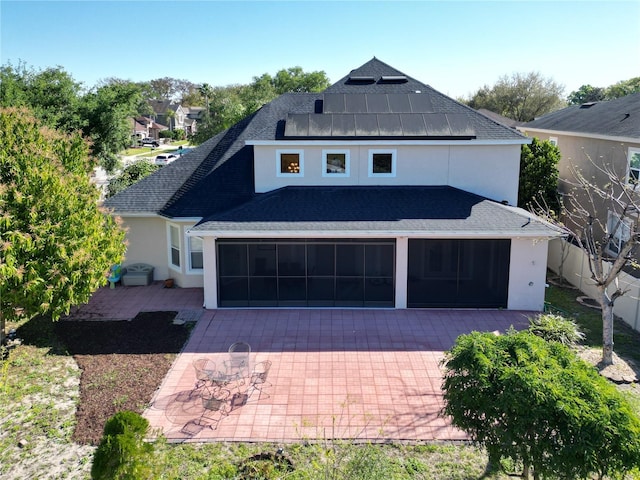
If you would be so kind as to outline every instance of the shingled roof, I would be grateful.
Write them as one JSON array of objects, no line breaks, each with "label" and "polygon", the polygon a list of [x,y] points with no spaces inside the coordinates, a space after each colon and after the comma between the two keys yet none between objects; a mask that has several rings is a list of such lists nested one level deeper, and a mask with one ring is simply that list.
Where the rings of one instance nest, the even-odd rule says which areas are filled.
[{"label": "shingled roof", "polygon": [[545,236],[555,233],[552,228],[523,210],[503,205],[480,196],[448,186],[406,187],[347,186],[343,187],[286,187],[267,193],[255,196],[252,200],[231,210],[212,215],[195,227],[193,231],[222,231],[245,235],[258,234],[271,235],[275,232],[305,232],[311,235],[321,235],[339,232],[345,234],[362,232],[377,235],[389,235],[421,233],[468,235],[475,237],[524,236]]},{"label": "shingled roof", "polygon": [[575,105],[550,113],[530,122],[523,124],[521,129],[536,129],[563,132],[570,132],[636,139],[640,139],[640,93],[636,93],[613,100],[598,102],[591,102],[580,105]]},{"label": "shingled roof", "polygon": [[[423,98],[421,104],[429,106],[426,114],[434,117],[422,117],[426,129],[431,119],[444,118],[449,128],[464,128],[465,135],[457,137],[499,143],[505,141],[526,143],[526,138],[521,134],[480,114],[382,62],[375,57],[321,93],[291,93],[282,95],[227,130],[217,135],[173,163],[105,201],[105,206],[122,215],[157,214],[171,218],[206,218],[233,208],[260,196],[255,193],[253,167],[253,144],[262,141],[297,141],[300,137],[284,137],[287,116],[323,114],[322,105],[327,95],[345,94],[363,96],[381,94],[408,96],[420,91]],[[451,132],[444,136],[454,138]]]}]

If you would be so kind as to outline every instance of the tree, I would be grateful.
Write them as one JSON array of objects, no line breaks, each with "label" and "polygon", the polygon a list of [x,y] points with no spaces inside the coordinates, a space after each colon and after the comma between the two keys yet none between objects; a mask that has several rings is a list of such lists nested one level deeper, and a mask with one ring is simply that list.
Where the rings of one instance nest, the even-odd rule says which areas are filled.
[{"label": "tree", "polygon": [[479,89],[466,103],[474,109],[484,108],[509,118],[519,121],[526,122],[545,114],[563,107],[564,103],[562,99],[564,87],[550,78],[546,78],[536,71],[528,73],[516,73],[510,76],[501,76],[493,87],[485,86]]},{"label": "tree", "polygon": [[570,93],[567,99],[568,105],[579,105],[590,102],[594,102],[601,101],[605,99],[605,89],[599,87],[595,87],[590,85],[582,85],[578,90]]},{"label": "tree", "polygon": [[16,67],[10,64],[4,65],[0,68],[0,107],[28,107],[43,124],[69,133],[78,130],[83,124],[83,120],[79,114],[78,110],[81,91],[81,84],[77,82],[61,67],[51,67],[38,71],[27,66],[23,63],[19,63]]},{"label": "tree", "polygon": [[560,208],[558,190],[559,175],[558,166],[560,159],[560,152],[557,146],[546,140],[540,140],[534,137],[530,145],[522,145],[521,152],[518,200],[518,206],[529,209],[538,204],[543,204],[557,215]]},{"label": "tree", "polygon": [[174,129],[172,127],[173,119],[174,121],[176,115],[175,111],[171,109],[167,109],[165,114],[167,125],[170,131]]},{"label": "tree", "polygon": [[445,401],[444,414],[451,416],[453,425],[468,433],[474,442],[486,448],[492,465],[498,465],[503,457],[524,464],[524,478],[533,470],[534,477],[573,479],[589,478],[594,473],[601,476],[623,473],[640,465],[640,420],[622,394],[591,366],[580,360],[570,348],[558,342],[549,342],[527,331],[511,331],[504,335],[476,332],[460,336],[451,350],[445,353],[444,397]]},{"label": "tree", "polygon": [[625,267],[635,264],[635,253],[640,242],[640,230],[633,227],[637,222],[640,209],[640,191],[637,187],[637,181],[627,182],[626,172],[620,176],[606,160],[601,166],[589,158],[591,171],[586,175],[574,165],[570,166],[571,178],[562,179],[560,183],[563,199],[563,209],[560,218],[551,214],[546,207],[539,207],[536,212],[562,229],[568,239],[572,240],[583,252],[588,260],[588,266],[592,281],[597,289],[602,310],[603,336],[603,365],[611,365],[613,361],[614,305],[617,299],[625,294],[626,290],[618,284],[618,276]]},{"label": "tree", "polygon": [[94,91],[88,93],[82,98],[81,113],[86,120],[86,125],[83,129],[83,134],[92,140],[92,154],[97,158],[101,166],[110,173],[116,169],[119,161],[117,154],[129,145],[131,137],[130,118],[136,115],[142,101],[140,89],[134,83],[116,83],[103,86]]},{"label": "tree", "polygon": [[640,92],[640,77],[635,77],[628,80],[624,81],[617,82],[616,84],[610,86],[605,89],[605,98],[608,100],[618,98],[635,93]]},{"label": "tree", "polygon": [[43,127],[28,111],[16,109],[0,109],[0,260],[0,331],[4,332],[4,320],[14,321],[39,315],[50,315],[54,321],[68,312],[71,306],[88,301],[91,294],[100,286],[106,284],[106,275],[112,265],[120,263],[125,251],[124,234],[114,218],[98,207],[99,193],[88,177],[95,163],[88,157],[88,144],[77,134],[65,135]]},{"label": "tree", "polygon": [[329,86],[329,81],[324,72],[320,71],[305,73],[300,66],[278,71],[274,77],[266,73],[258,77],[254,77],[252,83],[248,85],[234,85],[212,88],[207,84],[202,84],[198,90],[206,105],[203,117],[198,125],[198,130],[192,138],[193,143],[201,143],[216,134],[228,128],[244,118],[250,115],[281,94],[291,92],[320,92]]},{"label": "tree", "polygon": [[125,168],[120,175],[110,181],[107,190],[107,197],[110,197],[125,189],[158,170],[159,166],[146,161],[138,161]]}]

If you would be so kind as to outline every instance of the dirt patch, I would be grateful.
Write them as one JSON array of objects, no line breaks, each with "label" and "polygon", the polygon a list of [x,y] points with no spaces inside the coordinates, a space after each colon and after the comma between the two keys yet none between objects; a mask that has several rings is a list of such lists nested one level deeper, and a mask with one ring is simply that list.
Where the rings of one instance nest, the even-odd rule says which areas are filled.
[{"label": "dirt patch", "polygon": [[104,424],[109,417],[121,410],[130,410],[140,413],[148,406],[154,393],[161,383],[176,356],[181,350],[189,335],[189,329],[183,325],[174,325],[172,322],[178,312],[143,312],[130,321],[60,321],[54,330],[76,361],[81,370],[79,406],[76,415],[77,423],[72,439],[78,443],[96,445],[101,437]]},{"label": "dirt patch", "polygon": [[613,365],[606,366],[602,365],[602,349],[596,348],[585,348],[578,350],[578,355],[586,362],[596,367],[601,375],[618,384],[625,384],[638,383],[640,376],[640,368],[632,360],[619,357],[614,351],[613,356]]}]

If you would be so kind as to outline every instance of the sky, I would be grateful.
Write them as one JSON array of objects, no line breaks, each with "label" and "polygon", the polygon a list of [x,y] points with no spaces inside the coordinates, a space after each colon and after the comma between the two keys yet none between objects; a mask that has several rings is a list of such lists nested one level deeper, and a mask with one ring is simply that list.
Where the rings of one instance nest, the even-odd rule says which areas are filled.
[{"label": "sky", "polygon": [[254,77],[267,73],[273,75],[280,69],[300,66],[306,72],[323,70],[333,83],[374,57],[452,97],[468,97],[484,85],[493,85],[501,76],[536,71],[564,86],[566,95],[585,84],[603,87],[640,75],[640,0],[610,1],[453,1],[241,1],[58,1],[0,0],[0,58],[2,65],[23,63],[37,70],[60,66],[88,89],[102,79],[113,77],[142,82],[167,76],[215,86],[250,83]]}]

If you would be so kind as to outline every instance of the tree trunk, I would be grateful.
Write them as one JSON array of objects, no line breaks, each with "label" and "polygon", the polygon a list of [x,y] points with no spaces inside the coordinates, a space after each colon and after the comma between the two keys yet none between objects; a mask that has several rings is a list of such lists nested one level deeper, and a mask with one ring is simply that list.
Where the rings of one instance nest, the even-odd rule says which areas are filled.
[{"label": "tree trunk", "polygon": [[614,322],[613,305],[607,296],[605,287],[600,287],[600,298],[602,309],[603,333],[603,351],[602,362],[604,366],[613,365],[613,344],[614,346],[613,338]]}]

